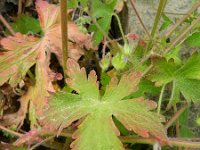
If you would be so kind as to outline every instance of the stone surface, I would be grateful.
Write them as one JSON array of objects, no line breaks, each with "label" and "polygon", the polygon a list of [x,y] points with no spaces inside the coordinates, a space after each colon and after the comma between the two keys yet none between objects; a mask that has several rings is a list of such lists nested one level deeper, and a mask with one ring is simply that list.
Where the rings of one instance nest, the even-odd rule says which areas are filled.
[{"label": "stone surface", "polygon": [[[159,0],[135,0],[135,4],[138,11],[145,25],[149,31],[150,32],[152,28],[159,2]],[[165,9],[166,15],[173,19],[177,19],[183,15],[180,14],[185,14],[191,7],[193,3],[193,0],[168,0],[167,4]],[[141,35],[145,32],[144,31],[137,17],[134,12],[130,3],[130,1],[128,1],[129,19],[128,24],[128,28],[129,32],[137,33],[137,34]],[[177,15],[178,14],[180,15]]]}]

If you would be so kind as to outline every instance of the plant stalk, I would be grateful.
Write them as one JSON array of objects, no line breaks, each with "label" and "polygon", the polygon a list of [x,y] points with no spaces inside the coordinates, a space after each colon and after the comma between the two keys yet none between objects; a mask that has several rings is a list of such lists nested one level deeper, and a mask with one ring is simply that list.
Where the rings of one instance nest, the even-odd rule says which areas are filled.
[{"label": "plant stalk", "polygon": [[158,104],[157,113],[160,114],[161,107],[162,101],[163,96],[165,88],[166,85],[163,85],[161,91],[159,98]]},{"label": "plant stalk", "polygon": [[116,19],[118,23],[118,26],[120,30],[124,43],[125,44],[127,42],[124,34],[120,20],[117,14],[115,13],[113,13],[113,15]]},{"label": "plant stalk", "polygon": [[[157,30],[158,25],[163,12],[167,2],[167,0],[160,0],[158,8],[154,22],[153,29],[152,27],[151,35],[152,39],[153,39]],[[147,46],[147,52],[148,52],[150,48],[151,50],[152,45],[152,41],[150,41]]]},{"label": "plant stalk", "polygon": [[185,15],[174,25],[170,28],[166,34],[166,38],[170,37],[171,35],[177,27],[187,19],[196,9],[198,9],[199,6],[200,8],[200,1],[195,5],[188,11],[186,15]]},{"label": "plant stalk", "polygon": [[186,104],[182,106],[174,115],[166,124],[165,127],[167,130],[174,122],[175,121],[176,121],[179,116],[183,113],[188,106],[188,104]]},{"label": "plant stalk", "polygon": [[19,133],[5,127],[0,124],[0,129],[3,131],[5,131],[13,135],[18,137],[22,137],[24,135],[20,133]]},{"label": "plant stalk", "polygon": [[19,17],[22,13],[22,6],[23,0],[18,0],[18,10],[17,14]]},{"label": "plant stalk", "polygon": [[[200,139],[198,138],[169,138],[168,141],[168,143],[164,143],[162,146],[168,145],[171,146],[185,147],[190,148],[200,148],[200,141],[199,143]],[[158,141],[157,140],[152,138],[136,138],[128,136],[121,136],[118,138],[122,141],[120,142],[129,143],[134,143],[149,144],[153,145],[154,144]],[[41,130],[40,133],[41,136],[45,136],[49,135],[51,137],[55,136],[58,133],[56,132],[51,132],[47,130]],[[24,134],[17,133],[6,128],[0,125],[0,128],[5,131],[7,131],[12,134],[19,137],[22,137]],[[72,137],[72,133],[70,132],[61,132],[61,134],[59,135],[66,137]],[[195,141],[190,141],[193,140]]]},{"label": "plant stalk", "polygon": [[200,22],[200,15],[196,20],[192,22],[190,26],[189,26],[175,39],[169,47],[165,50],[164,54],[166,54],[180,42],[191,29],[192,31],[192,29],[196,24]]},{"label": "plant stalk", "polygon": [[[181,140],[174,138],[169,138],[168,141],[169,142],[162,145],[163,146],[168,146],[166,145],[173,146],[181,147],[190,148],[200,148],[200,142],[196,142],[188,141],[183,139]],[[120,140],[125,143],[135,143],[150,144],[152,145],[156,143],[157,141],[156,139],[148,138],[149,139],[145,138],[136,138],[125,136],[124,137],[120,137]]]},{"label": "plant stalk", "polygon": [[168,0],[160,0],[157,12],[153,27],[151,32],[151,36],[154,37],[155,34],[157,29],[158,24],[160,20],[162,14],[166,5],[167,1]]},{"label": "plant stalk", "polygon": [[67,64],[66,66],[66,64],[68,56],[68,25],[67,10],[67,0],[60,0],[60,5],[61,21],[61,29],[62,41],[62,45],[63,59],[63,63],[64,77],[66,77]]},{"label": "plant stalk", "polygon": [[9,24],[4,17],[0,14],[0,19],[1,21],[4,25],[9,31],[12,35],[15,35],[15,32]]}]

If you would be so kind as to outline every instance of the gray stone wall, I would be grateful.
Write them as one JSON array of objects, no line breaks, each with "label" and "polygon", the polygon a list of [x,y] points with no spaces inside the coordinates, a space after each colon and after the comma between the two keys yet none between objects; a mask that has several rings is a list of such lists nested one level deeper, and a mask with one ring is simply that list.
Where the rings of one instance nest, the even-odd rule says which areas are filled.
[{"label": "gray stone wall", "polygon": [[[159,2],[159,0],[135,0],[135,4],[138,11],[145,25],[149,31],[150,32],[152,28]],[[185,14],[190,9],[194,2],[194,0],[168,0],[167,4],[165,9],[166,15],[174,20],[177,19],[183,15],[180,14]],[[130,3],[130,1],[128,1],[129,19],[128,22],[128,31],[131,32],[136,33],[140,35],[144,33],[144,30],[143,30],[137,17],[134,12]],[[178,13],[175,15],[170,13]],[[177,15],[178,14],[180,15]]]}]

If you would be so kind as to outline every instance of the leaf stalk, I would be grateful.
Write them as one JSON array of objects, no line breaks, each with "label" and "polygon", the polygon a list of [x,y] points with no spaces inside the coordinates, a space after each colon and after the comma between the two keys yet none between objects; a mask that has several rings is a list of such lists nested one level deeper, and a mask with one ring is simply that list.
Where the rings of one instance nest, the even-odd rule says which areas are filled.
[{"label": "leaf stalk", "polygon": [[68,25],[67,10],[67,0],[60,0],[60,5],[61,21],[61,29],[62,41],[62,45],[63,59],[63,63],[64,77],[66,77],[67,64],[66,66],[66,64],[68,56]]}]

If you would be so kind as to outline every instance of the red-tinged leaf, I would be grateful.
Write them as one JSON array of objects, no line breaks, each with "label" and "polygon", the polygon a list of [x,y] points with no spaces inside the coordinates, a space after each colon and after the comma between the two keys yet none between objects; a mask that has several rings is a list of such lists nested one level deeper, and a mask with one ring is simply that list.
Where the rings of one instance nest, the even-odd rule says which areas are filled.
[{"label": "red-tinged leaf", "polygon": [[[77,91],[80,95],[86,99],[89,98],[94,100],[99,98],[99,83],[97,81],[97,77],[95,71],[91,71],[88,76],[88,79],[86,73],[85,68],[81,68],[81,70],[79,66],[73,59],[68,59],[67,64],[68,71],[67,73],[69,77],[66,81],[71,88]],[[85,88],[86,87],[88,88]]]},{"label": "red-tinged leaf", "polygon": [[[11,36],[2,39],[0,42],[4,49],[9,50],[9,51],[0,53],[0,73],[1,77],[0,82],[0,86],[4,83],[9,80],[9,82],[12,86],[16,86],[24,77],[31,66],[35,64],[38,58],[40,59],[41,55],[45,50],[47,54],[48,53],[55,53],[62,65],[62,61],[61,40],[61,31],[59,14],[60,12],[58,6],[49,4],[45,1],[41,0],[36,0],[36,6],[40,20],[41,25],[44,33],[44,38],[43,36],[40,40],[32,36],[28,36],[17,33],[13,37]],[[91,41],[91,37],[79,31],[77,26],[73,22],[69,22],[68,26],[69,40],[77,44],[76,46],[69,41],[69,56],[77,60],[83,55],[83,48],[92,48]]]},{"label": "red-tinged leaf", "polygon": [[56,5],[52,5],[50,4],[46,1],[40,0],[36,0],[35,5],[36,3],[36,9],[39,17],[40,25],[43,31],[45,32],[52,26],[58,23],[60,23],[60,18],[59,18],[60,16],[59,9]]},{"label": "red-tinged leaf", "polygon": [[25,143],[31,144],[35,142],[37,142],[37,143],[42,141],[42,138],[39,137],[39,131],[36,129],[32,129],[32,130],[28,132],[24,135],[22,136],[13,143],[15,146],[19,146]]},{"label": "red-tinged leaf", "polygon": [[[49,4],[45,1],[41,0],[36,0],[36,8],[38,13],[41,26],[44,33],[44,36],[40,39],[30,36],[23,35],[19,33],[12,37],[12,36],[5,38],[1,39],[1,45],[9,51],[0,53],[0,85],[1,85],[8,81],[11,86],[15,86],[23,79],[27,72],[32,66],[36,64],[36,83],[28,89],[27,93],[20,98],[20,103],[25,107],[21,107],[17,113],[5,116],[4,122],[8,124],[11,122],[16,125],[21,125],[26,115],[28,106],[30,100],[34,107],[31,107],[31,112],[36,112],[38,117],[49,95],[49,92],[54,92],[54,90],[51,82],[56,79],[55,74],[49,68],[49,61],[51,53],[55,53],[62,65],[61,37],[60,20],[59,16],[60,12],[58,6]],[[84,34],[79,31],[77,26],[73,23],[69,22],[68,26],[69,30],[69,56],[77,60],[83,55],[83,48],[91,48],[91,36]],[[34,118],[31,115],[30,118]]]},{"label": "red-tinged leaf", "polygon": [[0,77],[1,75],[0,81],[0,85],[1,85],[8,81],[9,84],[13,87],[17,85],[24,77],[29,69],[36,63],[37,53],[36,49],[38,46],[36,45],[38,41],[38,39],[32,36],[28,36],[20,34],[21,33],[16,33],[14,37],[10,36],[1,40],[0,43],[7,51],[0,55]]},{"label": "red-tinged leaf", "polygon": [[[36,3],[36,8],[39,16],[40,22],[42,28],[45,33],[45,35],[43,38],[46,44],[46,47],[48,44],[48,49],[53,53],[55,53],[60,61],[61,63],[62,61],[62,54],[61,47],[62,45],[61,40],[62,42],[61,35],[61,31],[60,12],[59,7],[55,5],[52,5],[45,1],[41,0],[37,0]],[[85,47],[88,49],[93,48],[91,40],[91,36],[90,36],[79,31],[78,26],[72,22],[70,21],[69,20],[68,27],[68,37],[70,41],[76,43],[76,48],[73,44],[69,44],[69,57],[74,58],[72,59],[78,60],[83,54],[83,47]]]},{"label": "red-tinged leaf", "polygon": [[165,131],[162,125],[156,123],[164,121],[162,119],[159,115],[158,115],[149,111],[147,111],[155,108],[155,102],[143,99],[139,100],[131,99],[133,100],[123,100],[118,103],[114,104],[113,109],[114,107],[114,110],[113,114],[128,130],[132,130],[139,135],[145,138],[149,138],[150,136],[150,134],[159,139],[162,141],[165,141],[166,139],[166,135],[162,133],[166,132]]},{"label": "red-tinged leaf", "polygon": [[90,150],[115,149],[124,149],[120,140],[116,137],[120,134],[112,119],[113,115],[129,130],[134,132],[139,135],[146,138],[152,138],[152,136],[160,142],[167,142],[167,138],[165,129],[161,123],[162,119],[160,116],[150,110],[154,109],[156,106],[155,102],[142,99],[144,98],[132,99],[126,99],[125,97],[131,92],[136,91],[138,83],[141,77],[141,73],[137,72],[122,76],[122,77],[118,84],[118,81],[116,77],[113,78],[108,86],[105,94],[102,98],[98,96],[98,89],[95,72],[93,70],[87,78],[84,67],[80,69],[78,64],[73,59],[68,59],[68,77],[67,82],[70,87],[75,90],[78,94],[64,93],[64,92],[55,94],[50,98],[48,106],[43,112],[40,118],[40,120],[45,127],[52,130],[57,130],[59,135],[63,128],[68,127],[73,122],[81,119],[82,121],[73,135],[74,141],[71,146],[74,149],[81,150],[86,148]]},{"label": "red-tinged leaf", "polygon": [[118,84],[118,79],[115,77],[112,78],[109,84],[106,89],[105,93],[102,99],[103,100],[110,100],[114,101],[116,100],[123,99],[123,98],[131,93],[132,93],[137,90],[137,86],[136,86],[139,82],[142,74],[139,72],[135,72],[130,74],[122,76],[122,77],[119,83]]}]

